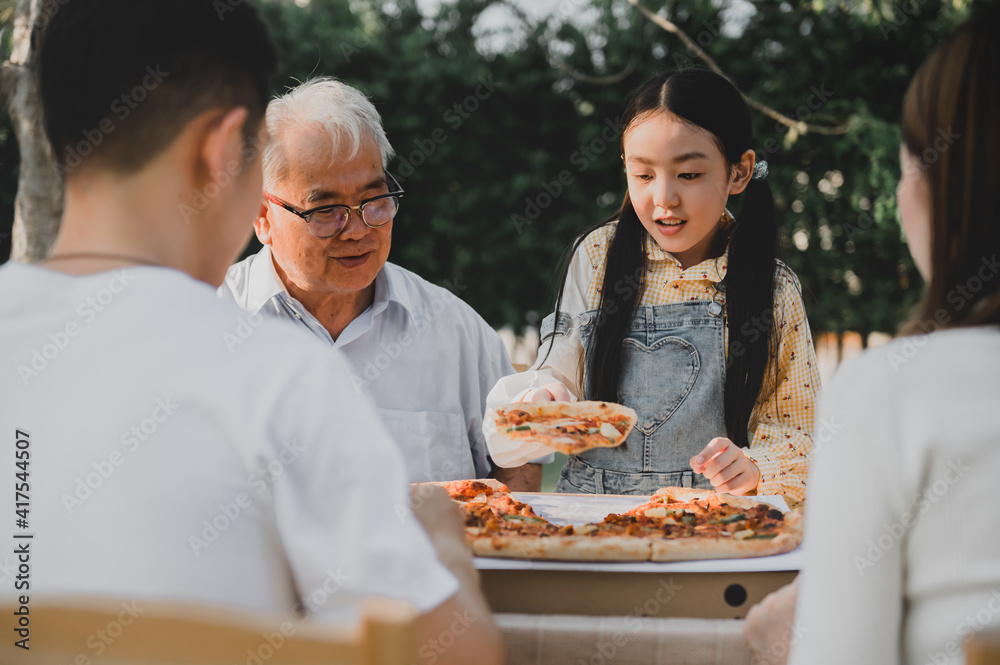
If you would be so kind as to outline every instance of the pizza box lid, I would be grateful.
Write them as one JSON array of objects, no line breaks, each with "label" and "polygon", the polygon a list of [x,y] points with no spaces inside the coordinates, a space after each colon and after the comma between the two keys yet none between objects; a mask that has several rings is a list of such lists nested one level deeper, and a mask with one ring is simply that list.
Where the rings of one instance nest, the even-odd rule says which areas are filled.
[{"label": "pizza box lid", "polygon": [[[484,570],[527,570],[670,573],[755,572],[800,571],[805,560],[801,545],[790,552],[772,556],[675,562],[594,562],[529,560],[486,557],[475,557],[476,568]],[[519,500],[532,506],[536,513],[555,524],[582,524],[600,522],[610,513],[627,511],[649,500],[649,496],[604,495],[516,492],[512,495]],[[782,496],[747,496],[749,498],[770,504],[784,511],[790,510]]]}]

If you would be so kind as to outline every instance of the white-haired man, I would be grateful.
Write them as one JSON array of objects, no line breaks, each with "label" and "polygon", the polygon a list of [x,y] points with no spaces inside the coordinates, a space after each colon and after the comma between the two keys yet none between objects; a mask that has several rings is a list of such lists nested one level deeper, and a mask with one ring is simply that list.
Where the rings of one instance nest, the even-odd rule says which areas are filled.
[{"label": "white-haired man", "polygon": [[[482,431],[486,395],[499,379],[514,371],[500,338],[473,309],[453,294],[388,261],[393,223],[403,192],[385,168],[393,153],[376,109],[360,91],[328,77],[308,81],[269,103],[266,125],[271,139],[264,156],[264,195],[254,227],[264,249],[230,268],[219,295],[232,299],[252,315],[285,318],[305,327],[332,347],[341,349],[355,365],[351,381],[357,390],[367,389],[374,397],[382,420],[403,449],[412,482],[494,476],[517,490],[538,490],[542,471],[537,463],[511,469],[491,468]],[[323,408],[324,395],[316,395],[316,408]]]}]

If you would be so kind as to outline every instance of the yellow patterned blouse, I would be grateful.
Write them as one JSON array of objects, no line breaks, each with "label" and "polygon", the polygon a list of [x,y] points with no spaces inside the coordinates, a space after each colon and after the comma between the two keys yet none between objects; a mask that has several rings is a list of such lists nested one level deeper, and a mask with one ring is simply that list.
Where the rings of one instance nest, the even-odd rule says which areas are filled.
[{"label": "yellow patterned blouse", "polygon": [[[815,351],[797,277],[779,260],[776,267],[774,317],[779,341],[777,355],[767,373],[773,379],[762,388],[749,429],[754,432],[750,447],[745,452],[762,472],[757,494],[783,494],[800,501],[805,498],[814,410],[820,382]],[[677,259],[657,245],[648,232],[644,237],[648,269],[644,290],[636,306],[652,306],[694,300],[717,300],[724,305],[726,299],[716,291],[716,286],[727,274],[728,250],[720,257],[710,259],[684,270]],[[580,249],[585,250],[592,272],[585,294],[586,310],[599,307],[608,247],[616,226],[613,222],[600,228],[585,239]],[[726,341],[728,354],[728,327]]]}]

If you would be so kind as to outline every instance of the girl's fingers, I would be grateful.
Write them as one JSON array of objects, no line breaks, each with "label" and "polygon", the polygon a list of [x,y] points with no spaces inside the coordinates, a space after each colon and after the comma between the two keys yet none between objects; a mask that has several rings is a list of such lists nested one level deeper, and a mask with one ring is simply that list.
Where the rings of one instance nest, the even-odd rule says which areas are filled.
[{"label": "girl's fingers", "polygon": [[572,401],[572,399],[568,389],[560,383],[550,383],[543,387],[542,389],[547,391],[551,396],[554,401],[567,402]]},{"label": "girl's fingers", "polygon": [[706,447],[690,460],[690,465],[695,472],[705,474],[705,467],[710,461],[712,457],[727,449],[732,443],[728,438],[717,437],[710,442]]},{"label": "girl's fingers", "polygon": [[553,401],[553,396],[549,391],[544,388],[536,388],[525,395],[523,399],[524,402],[536,402]]},{"label": "girl's fingers", "polygon": [[[722,472],[732,465],[738,462],[741,455],[738,448],[731,446],[726,449],[720,454],[708,461],[704,469],[701,473],[708,478],[713,480]],[[737,474],[740,469],[733,469],[728,475],[724,474],[720,480],[724,481]]]},{"label": "girl's fingers", "polygon": [[524,402],[541,402],[550,401],[571,402],[572,398],[567,388],[560,383],[553,382],[532,390],[525,394],[521,401]]},{"label": "girl's fingers", "polygon": [[745,470],[739,473],[729,481],[716,485],[713,481],[713,486],[717,492],[733,494],[743,494],[752,488],[752,480],[750,472]]}]

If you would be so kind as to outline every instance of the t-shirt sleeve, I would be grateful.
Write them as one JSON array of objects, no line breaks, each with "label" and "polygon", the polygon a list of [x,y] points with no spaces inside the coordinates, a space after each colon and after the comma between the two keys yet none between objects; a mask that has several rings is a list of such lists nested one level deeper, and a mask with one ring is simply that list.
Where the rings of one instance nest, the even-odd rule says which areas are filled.
[{"label": "t-shirt sleeve", "polygon": [[[315,619],[323,621],[351,621],[356,618],[362,598],[381,595],[410,602],[421,614],[435,607],[458,591],[458,582],[437,559],[432,543],[411,513],[406,471],[401,452],[381,424],[369,396],[357,394],[347,381],[351,369],[338,352],[309,367],[303,367],[296,389],[285,396],[279,421],[288,431],[274,430],[267,435],[274,449],[270,454],[283,462],[282,471],[272,479],[276,525],[301,602]],[[282,455],[294,458],[285,463]]]}]

